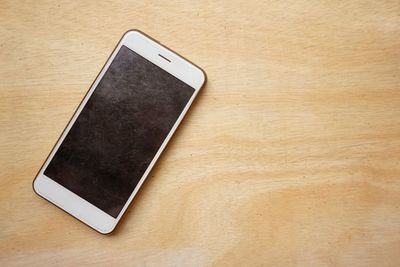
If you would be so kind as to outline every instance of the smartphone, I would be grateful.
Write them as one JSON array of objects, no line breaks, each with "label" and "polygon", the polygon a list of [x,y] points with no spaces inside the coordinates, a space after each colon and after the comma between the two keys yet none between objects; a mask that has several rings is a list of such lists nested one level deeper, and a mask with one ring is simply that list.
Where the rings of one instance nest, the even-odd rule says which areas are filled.
[{"label": "smartphone", "polygon": [[124,34],[79,106],[33,181],[33,189],[37,194],[99,232],[105,234],[112,232],[135,196],[186,113],[206,81],[206,76],[203,70],[138,30],[131,30]]}]

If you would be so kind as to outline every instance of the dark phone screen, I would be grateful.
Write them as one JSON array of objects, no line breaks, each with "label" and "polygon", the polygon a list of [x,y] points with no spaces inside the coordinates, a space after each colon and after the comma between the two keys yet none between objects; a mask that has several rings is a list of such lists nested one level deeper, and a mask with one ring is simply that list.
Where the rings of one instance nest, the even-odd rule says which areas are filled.
[{"label": "dark phone screen", "polygon": [[45,175],[112,216],[116,218],[136,186],[194,92],[193,88],[139,55],[123,45],[81,112],[51,161],[44,172]]}]

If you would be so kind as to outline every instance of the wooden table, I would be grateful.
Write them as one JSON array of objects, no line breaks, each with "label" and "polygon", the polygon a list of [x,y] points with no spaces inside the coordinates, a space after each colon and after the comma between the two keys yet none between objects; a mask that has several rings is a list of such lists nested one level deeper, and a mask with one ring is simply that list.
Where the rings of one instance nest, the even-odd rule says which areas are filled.
[{"label": "wooden table", "polygon": [[[88,264],[117,266],[400,266],[400,3],[396,1],[198,1],[128,1],[120,2],[106,1],[0,1],[0,266],[77,266]],[[138,28],[203,67],[208,75],[208,83],[115,233],[108,237],[99,234],[35,195],[31,187],[32,180],[82,98],[122,34],[130,28]]]}]

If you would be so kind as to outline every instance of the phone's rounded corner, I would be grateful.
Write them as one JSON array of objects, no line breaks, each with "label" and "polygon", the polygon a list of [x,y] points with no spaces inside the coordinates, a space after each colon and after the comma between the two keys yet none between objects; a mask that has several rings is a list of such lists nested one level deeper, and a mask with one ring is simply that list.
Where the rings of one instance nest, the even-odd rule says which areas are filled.
[{"label": "phone's rounded corner", "polygon": [[198,91],[199,91],[204,87],[207,82],[207,75],[205,71],[201,68],[196,65],[193,64],[194,67],[196,71],[194,73],[195,81],[193,85],[194,88]]},{"label": "phone's rounded corner", "polygon": [[33,179],[32,184],[32,189],[35,194],[39,196],[41,196],[41,194],[39,192],[38,187],[38,183],[37,183],[39,175],[38,175]]},{"label": "phone's rounded corner", "polygon": [[111,236],[109,235],[113,234],[114,230],[116,229],[117,223],[112,224],[110,227],[100,228],[92,228],[94,229],[99,233],[105,236]]},{"label": "phone's rounded corner", "polygon": [[127,30],[123,35],[123,39],[125,36],[125,38],[131,35],[136,35],[145,36],[146,34],[140,30],[138,29],[131,29]]},{"label": "phone's rounded corner", "polygon": [[204,87],[206,84],[208,80],[208,78],[206,72],[205,73],[204,69],[201,68],[197,66],[197,67],[200,71],[202,75],[202,80],[201,84],[200,89]]}]

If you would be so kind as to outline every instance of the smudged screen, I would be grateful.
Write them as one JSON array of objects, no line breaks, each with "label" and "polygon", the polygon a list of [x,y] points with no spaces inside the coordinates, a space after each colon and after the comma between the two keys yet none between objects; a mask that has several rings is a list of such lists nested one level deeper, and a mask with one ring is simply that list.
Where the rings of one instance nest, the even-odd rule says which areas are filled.
[{"label": "smudged screen", "polygon": [[105,212],[116,218],[136,186],[194,92],[194,89],[165,71],[123,45],[91,96],[77,119],[46,169],[44,174],[50,178],[99,208]]}]

